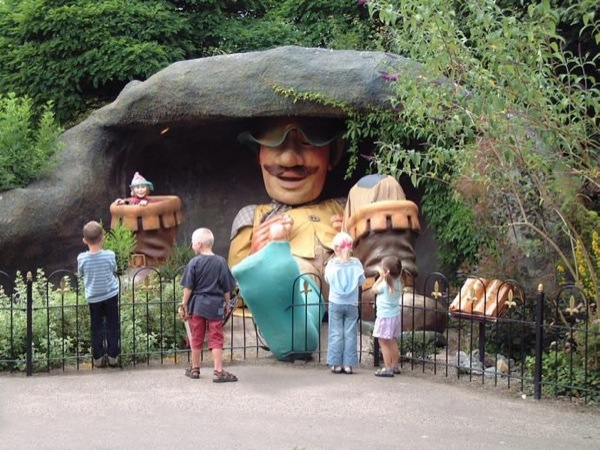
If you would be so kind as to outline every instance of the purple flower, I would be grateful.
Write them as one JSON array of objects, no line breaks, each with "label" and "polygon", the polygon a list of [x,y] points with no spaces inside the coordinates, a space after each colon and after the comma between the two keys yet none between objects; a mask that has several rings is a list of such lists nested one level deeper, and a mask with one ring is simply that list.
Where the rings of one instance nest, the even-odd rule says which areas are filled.
[{"label": "purple flower", "polygon": [[358,5],[361,6],[366,5],[368,0],[357,0]]},{"label": "purple flower", "polygon": [[383,71],[381,71],[379,72],[384,80],[393,82],[394,81],[398,81],[398,74],[388,74],[390,73]]}]

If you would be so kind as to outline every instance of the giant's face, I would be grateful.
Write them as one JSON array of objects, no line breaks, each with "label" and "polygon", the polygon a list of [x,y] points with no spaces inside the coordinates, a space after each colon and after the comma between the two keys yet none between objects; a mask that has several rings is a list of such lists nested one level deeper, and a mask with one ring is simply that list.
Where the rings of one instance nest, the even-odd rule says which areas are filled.
[{"label": "giant's face", "polygon": [[315,146],[308,141],[302,132],[297,129],[292,129],[287,134],[284,140],[279,145],[271,147],[261,144],[259,152],[259,160],[267,193],[271,198],[283,203],[291,205],[298,205],[312,201],[319,197],[325,184],[327,173],[331,169],[330,158],[330,143],[322,146]]}]

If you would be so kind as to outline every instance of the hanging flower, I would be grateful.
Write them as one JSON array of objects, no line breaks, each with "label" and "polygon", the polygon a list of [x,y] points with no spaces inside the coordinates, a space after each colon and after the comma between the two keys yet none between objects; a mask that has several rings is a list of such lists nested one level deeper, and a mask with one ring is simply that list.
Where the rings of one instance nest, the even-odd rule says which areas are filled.
[{"label": "hanging flower", "polygon": [[390,73],[383,71],[381,71],[379,72],[384,80],[393,82],[394,81],[398,81],[398,74],[388,74]]}]

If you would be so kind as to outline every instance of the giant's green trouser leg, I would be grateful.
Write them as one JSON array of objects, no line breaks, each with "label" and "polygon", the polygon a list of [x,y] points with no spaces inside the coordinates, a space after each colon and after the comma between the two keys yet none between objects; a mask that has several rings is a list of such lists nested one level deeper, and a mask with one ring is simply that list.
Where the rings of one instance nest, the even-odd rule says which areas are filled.
[{"label": "giant's green trouser leg", "polygon": [[319,347],[319,331],[325,308],[317,285],[308,277],[301,277],[298,265],[292,254],[288,241],[275,241],[268,244],[258,252],[247,257],[231,269],[238,283],[241,295],[250,310],[255,321],[271,352],[278,360],[305,359]]}]

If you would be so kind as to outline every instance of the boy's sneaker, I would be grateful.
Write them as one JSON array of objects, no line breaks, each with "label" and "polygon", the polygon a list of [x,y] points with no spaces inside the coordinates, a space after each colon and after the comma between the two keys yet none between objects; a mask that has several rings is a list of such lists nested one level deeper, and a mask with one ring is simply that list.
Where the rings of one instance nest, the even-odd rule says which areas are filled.
[{"label": "boy's sneaker", "polygon": [[93,366],[99,368],[107,367],[106,366],[106,360],[105,356],[102,356],[102,357],[95,359],[93,359]]},{"label": "boy's sneaker", "polygon": [[108,366],[112,368],[118,367],[119,363],[119,356],[113,357],[108,356]]}]

